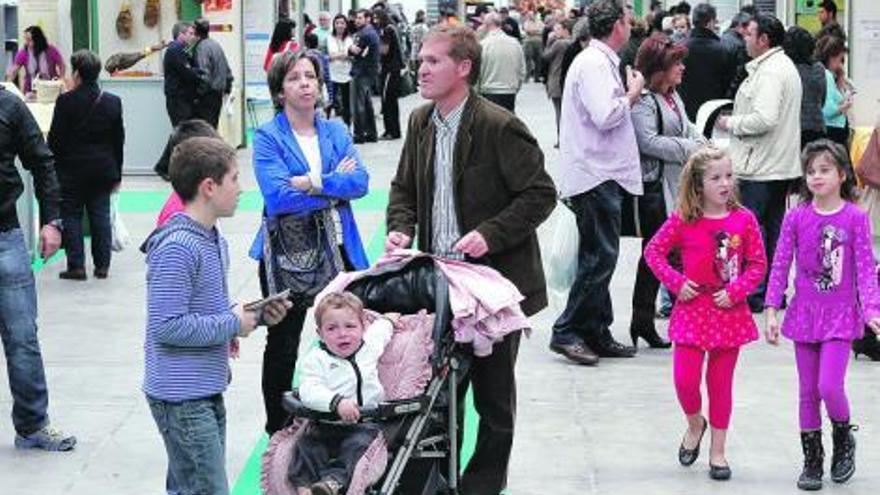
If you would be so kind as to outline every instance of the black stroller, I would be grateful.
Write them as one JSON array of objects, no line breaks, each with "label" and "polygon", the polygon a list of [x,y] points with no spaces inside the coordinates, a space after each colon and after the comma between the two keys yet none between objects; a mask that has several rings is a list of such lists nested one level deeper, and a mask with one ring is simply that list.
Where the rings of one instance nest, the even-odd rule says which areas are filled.
[{"label": "black stroller", "polygon": [[[381,313],[393,312],[430,318],[425,312],[434,313],[433,322],[426,325],[424,338],[427,342],[424,360],[427,382],[423,390],[412,396],[380,404],[377,408],[361,411],[361,421],[381,421],[384,432],[364,456],[355,475],[373,478],[367,482],[353,482],[346,493],[354,494],[388,495],[399,493],[409,495],[457,494],[459,482],[458,452],[460,407],[457,395],[457,384],[469,360],[458,352],[450,324],[449,289],[446,279],[429,257],[413,259],[405,265],[375,271],[344,288],[361,298],[366,309]],[[339,421],[335,413],[321,413],[306,409],[297,398],[294,391],[284,396],[284,408],[292,414],[288,426],[274,435],[263,457],[261,486],[265,495],[295,495],[295,491],[287,478],[287,470],[298,435],[307,428],[310,421]],[[368,464],[386,464],[386,470]],[[385,380],[387,394],[393,397]],[[380,361],[380,381],[383,376]]]}]

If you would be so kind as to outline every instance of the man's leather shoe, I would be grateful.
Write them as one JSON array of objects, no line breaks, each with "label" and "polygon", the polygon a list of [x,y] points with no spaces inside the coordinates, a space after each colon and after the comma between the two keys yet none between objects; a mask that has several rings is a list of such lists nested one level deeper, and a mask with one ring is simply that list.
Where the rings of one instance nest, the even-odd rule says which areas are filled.
[{"label": "man's leather shoe", "polygon": [[73,269],[69,269],[59,273],[59,278],[65,280],[69,280],[84,281],[88,279],[84,268],[75,268]]},{"label": "man's leather shoe", "polygon": [[599,357],[588,347],[584,343],[564,344],[557,344],[551,343],[549,346],[550,350],[563,356],[576,363],[584,365],[594,365],[598,363]]},{"label": "man's leather shoe", "polygon": [[598,356],[604,358],[630,358],[635,356],[637,350],[633,347],[627,346],[613,339],[609,339],[598,344],[591,346]]}]

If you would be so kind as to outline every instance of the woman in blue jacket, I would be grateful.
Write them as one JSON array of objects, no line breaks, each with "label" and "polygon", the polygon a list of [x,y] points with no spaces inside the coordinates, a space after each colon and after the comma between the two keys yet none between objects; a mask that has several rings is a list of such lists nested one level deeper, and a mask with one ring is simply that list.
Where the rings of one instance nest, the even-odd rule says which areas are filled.
[{"label": "woman in blue jacket", "polygon": [[[321,97],[322,82],[321,62],[305,53],[287,52],[276,57],[268,73],[268,84],[277,110],[276,117],[255,132],[253,147],[254,172],[265,202],[265,215],[270,219],[290,214],[298,217],[314,213],[331,214],[334,221],[339,248],[345,268],[359,270],[368,267],[368,262],[349,202],[367,194],[369,178],[350,135],[343,124],[323,119],[315,108]],[[281,405],[283,392],[290,390],[300,337],[306,313],[305,309],[291,309],[283,321],[269,329],[263,360],[262,388],[267,416],[266,430],[270,435],[283,427],[287,416]],[[264,258],[264,229],[260,230],[251,249],[251,256],[260,261],[261,288],[265,296],[269,291],[267,268]]]}]

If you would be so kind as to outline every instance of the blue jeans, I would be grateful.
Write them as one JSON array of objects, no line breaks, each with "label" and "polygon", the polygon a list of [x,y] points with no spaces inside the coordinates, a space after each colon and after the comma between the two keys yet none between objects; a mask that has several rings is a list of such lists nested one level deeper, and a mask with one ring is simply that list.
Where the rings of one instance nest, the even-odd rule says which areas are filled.
[{"label": "blue jeans", "polygon": [[4,348],[10,389],[13,399],[12,418],[16,433],[27,436],[47,425],[48,394],[41,352],[37,336],[37,303],[34,277],[31,269],[22,231],[18,228],[0,233],[0,333]]},{"label": "blue jeans", "polygon": [[378,136],[376,128],[375,117],[372,101],[372,87],[376,78],[373,76],[365,76],[359,75],[352,78],[350,90],[350,95],[351,113],[354,126],[354,138],[360,140],[375,140]]},{"label": "blue jeans", "polygon": [[225,442],[226,414],[222,395],[218,394],[209,398],[175,402],[169,402],[146,396],[151,412],[163,439],[168,457],[168,469],[166,477],[166,491],[168,495],[225,495],[229,493],[225,467]]},{"label": "blue jeans", "polygon": [[588,191],[573,197],[569,200],[572,209],[576,216],[580,238],[576,277],[571,287],[566,307],[555,323],[551,343],[565,345],[583,342],[593,345],[611,340],[610,327],[613,321],[613,311],[609,288],[619,254],[619,241],[621,226],[621,213],[623,197],[622,189],[616,182],[608,180]]}]

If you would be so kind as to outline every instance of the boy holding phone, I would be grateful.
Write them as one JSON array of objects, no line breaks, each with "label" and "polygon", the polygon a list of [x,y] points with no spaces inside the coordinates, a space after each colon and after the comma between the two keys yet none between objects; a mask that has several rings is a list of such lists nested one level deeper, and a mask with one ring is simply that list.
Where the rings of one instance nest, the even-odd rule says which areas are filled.
[{"label": "boy holding phone", "polygon": [[196,136],[176,146],[172,154],[170,169],[172,186],[184,203],[184,212],[175,216],[162,228],[155,231],[141,248],[147,253],[147,312],[144,392],[165,445],[168,458],[166,489],[170,493],[195,493],[228,494],[228,484],[225,471],[225,411],[222,394],[226,388],[229,374],[228,344],[236,336],[247,337],[259,323],[274,324],[282,319],[290,305],[288,301],[275,301],[262,308],[262,314],[245,310],[241,304],[230,305],[226,276],[229,261],[227,244],[216,228],[217,219],[234,215],[240,191],[235,151],[220,139]]}]

